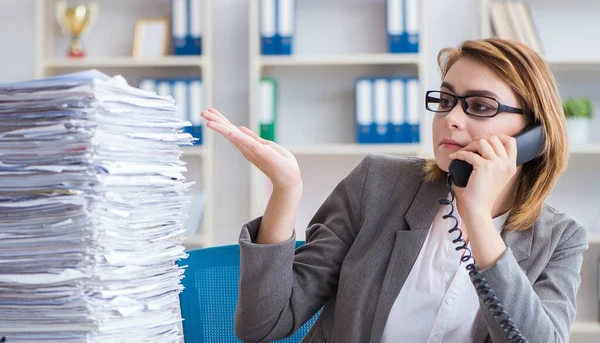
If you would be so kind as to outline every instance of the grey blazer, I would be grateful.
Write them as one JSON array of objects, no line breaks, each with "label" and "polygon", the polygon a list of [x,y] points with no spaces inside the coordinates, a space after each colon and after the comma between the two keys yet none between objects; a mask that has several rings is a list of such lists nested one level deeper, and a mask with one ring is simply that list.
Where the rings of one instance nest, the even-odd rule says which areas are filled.
[{"label": "grey blazer", "polygon": [[[262,245],[254,244],[261,217],[244,225],[239,239],[241,258],[239,297],[235,317],[235,329],[237,337],[248,342],[265,342],[289,336],[322,308],[322,312],[303,342],[335,342],[345,343],[380,342],[390,310],[419,253],[435,215],[439,209],[438,199],[447,196],[446,182],[424,182],[420,172],[424,159],[368,155],[341,181],[315,214],[306,232],[306,244],[295,251],[295,236],[280,244]],[[584,251],[588,246],[586,229],[575,220],[546,204],[532,228],[518,232],[503,231],[502,235],[508,248],[497,263],[482,272],[514,322],[529,342],[567,342],[576,311],[576,294],[580,284],[580,272]],[[481,315],[477,324],[476,337],[487,337],[484,342],[507,342],[503,331],[482,303]]]}]

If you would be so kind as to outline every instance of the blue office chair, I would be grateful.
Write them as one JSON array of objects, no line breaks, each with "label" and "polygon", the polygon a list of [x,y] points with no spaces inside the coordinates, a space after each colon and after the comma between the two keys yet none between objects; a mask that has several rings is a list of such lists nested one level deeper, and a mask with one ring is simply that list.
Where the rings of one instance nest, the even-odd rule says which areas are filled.
[{"label": "blue office chair", "polygon": [[[205,248],[188,251],[189,257],[178,262],[180,266],[187,266],[182,283],[185,289],[180,293],[181,312],[183,319],[183,328],[185,343],[217,342],[224,343],[242,342],[235,336],[234,327],[234,315],[238,297],[239,265],[240,258],[239,245],[231,245]],[[293,335],[285,339],[274,341],[289,343],[300,342],[317,319],[320,311]],[[305,243],[300,241],[296,243],[297,247]]]}]

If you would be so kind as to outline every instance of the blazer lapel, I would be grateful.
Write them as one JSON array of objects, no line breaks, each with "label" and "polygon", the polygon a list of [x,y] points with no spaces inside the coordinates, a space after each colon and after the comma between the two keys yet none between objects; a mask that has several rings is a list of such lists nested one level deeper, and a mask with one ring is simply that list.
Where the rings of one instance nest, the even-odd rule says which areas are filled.
[{"label": "blazer lapel", "polygon": [[533,240],[533,232],[535,225],[525,230],[513,232],[510,232],[506,230],[502,231],[501,235],[505,242],[506,246],[510,248],[517,262],[521,262],[530,257],[532,248]]},{"label": "blazer lapel", "polygon": [[445,184],[441,182],[432,183],[423,181],[405,215],[409,230],[397,230],[395,242],[384,279],[376,308],[370,342],[380,342],[391,309],[416,259],[427,236],[432,222],[440,207],[438,200],[445,195]]}]

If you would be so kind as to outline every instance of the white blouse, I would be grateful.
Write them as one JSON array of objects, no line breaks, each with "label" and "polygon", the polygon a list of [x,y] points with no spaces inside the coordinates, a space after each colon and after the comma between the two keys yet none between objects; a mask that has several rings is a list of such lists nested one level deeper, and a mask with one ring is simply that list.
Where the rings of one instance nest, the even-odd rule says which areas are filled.
[{"label": "white blouse", "polygon": [[[398,296],[393,305],[387,321],[381,343],[406,342],[482,342],[486,337],[475,337],[475,324],[480,308],[478,297],[465,267],[474,261],[461,262],[460,258],[463,252],[454,250],[460,243],[452,243],[452,239],[458,237],[458,232],[448,233],[454,222],[453,218],[445,219],[441,217],[449,212],[449,206],[441,206],[434,220],[421,250]],[[509,213],[509,211],[493,219],[495,226],[500,233]],[[455,215],[462,223],[455,209]]]}]

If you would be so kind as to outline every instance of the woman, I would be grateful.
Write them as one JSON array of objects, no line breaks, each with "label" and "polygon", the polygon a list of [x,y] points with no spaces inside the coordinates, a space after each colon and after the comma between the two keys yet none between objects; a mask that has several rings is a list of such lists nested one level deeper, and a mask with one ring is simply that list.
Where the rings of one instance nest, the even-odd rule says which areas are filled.
[{"label": "woman", "polygon": [[[565,166],[568,154],[561,103],[554,80],[543,60],[533,51],[520,43],[495,39],[465,41],[459,48],[443,49],[438,56],[442,77],[441,88],[426,95],[426,108],[433,111],[433,143],[435,160],[369,155],[339,183],[314,216],[306,232],[306,244],[295,251],[294,221],[302,192],[302,182],[298,166],[293,156],[280,146],[262,139],[246,128],[234,126],[216,110],[202,112],[208,127],[220,133],[241,149],[242,154],[271,179],[274,189],[263,216],[245,224],[240,236],[241,262],[240,296],[236,314],[236,334],[245,341],[265,342],[290,335],[322,308],[320,316],[304,340],[311,342],[508,342],[506,335],[470,281],[463,256],[467,251],[451,240],[458,235],[448,233],[455,221],[442,217],[449,212],[449,205],[440,206],[439,199],[452,196],[445,182],[450,160],[457,159],[471,163],[474,169],[465,188],[454,187],[456,214],[463,236],[479,268],[517,329],[530,342],[567,342],[574,319],[583,253],[587,248],[587,230],[575,220],[544,203]],[[517,168],[515,135],[531,125],[541,125],[545,135],[543,154]]]}]

